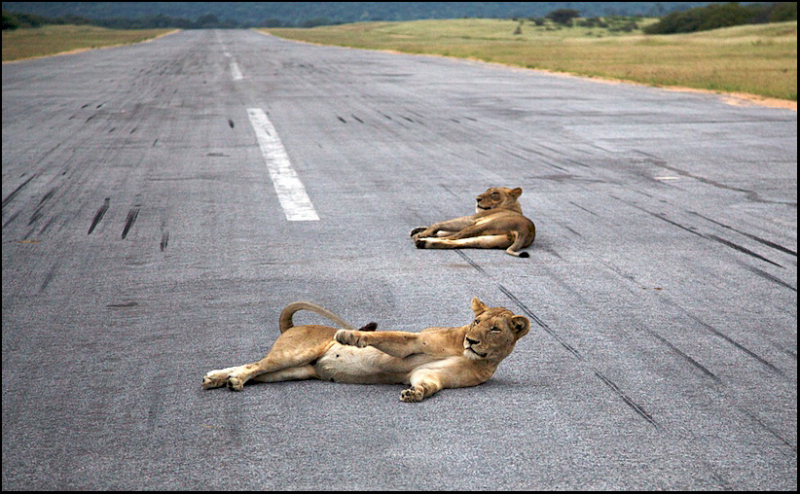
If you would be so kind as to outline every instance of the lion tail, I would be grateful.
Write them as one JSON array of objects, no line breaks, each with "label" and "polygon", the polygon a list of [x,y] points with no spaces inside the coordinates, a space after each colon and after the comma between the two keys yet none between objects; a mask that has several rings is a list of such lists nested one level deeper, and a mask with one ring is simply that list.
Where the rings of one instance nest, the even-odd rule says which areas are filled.
[{"label": "lion tail", "polygon": [[[293,315],[300,310],[309,310],[329,319],[344,329],[355,329],[354,326],[348,323],[338,316],[330,311],[320,306],[310,302],[302,301],[298,301],[290,304],[285,307],[281,313],[279,321],[279,325],[281,333],[293,327]],[[373,331],[378,327],[376,323],[372,322],[358,330],[363,331]]]}]

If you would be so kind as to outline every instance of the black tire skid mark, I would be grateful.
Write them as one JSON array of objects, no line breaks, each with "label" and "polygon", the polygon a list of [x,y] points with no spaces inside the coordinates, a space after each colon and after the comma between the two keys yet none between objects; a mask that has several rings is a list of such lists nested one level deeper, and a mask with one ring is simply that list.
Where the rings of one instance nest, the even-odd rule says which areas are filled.
[{"label": "black tire skid mark", "polygon": [[110,198],[108,197],[104,199],[104,203],[97,211],[95,215],[88,231],[87,235],[91,234],[107,212],[109,208],[110,202]]},{"label": "black tire skid mark", "polygon": [[121,236],[122,240],[126,238],[131,228],[135,222],[138,217],[140,210],[141,205],[137,204],[128,213],[123,231]]},{"label": "black tire skid mark", "polygon": [[[553,337],[556,341],[579,361],[586,363],[584,358],[578,349],[571,345],[554,331],[540,318],[517,297],[509,290],[491,277],[488,273],[468,256],[459,249],[456,249],[456,253],[460,256],[479,272],[493,282],[503,294],[504,294],[511,300],[534,322],[548,334]],[[661,426],[644,407],[640,405],[626,394],[615,382],[597,370],[592,368],[592,372],[628,406],[639,416],[651,425],[657,430],[661,430]]]}]

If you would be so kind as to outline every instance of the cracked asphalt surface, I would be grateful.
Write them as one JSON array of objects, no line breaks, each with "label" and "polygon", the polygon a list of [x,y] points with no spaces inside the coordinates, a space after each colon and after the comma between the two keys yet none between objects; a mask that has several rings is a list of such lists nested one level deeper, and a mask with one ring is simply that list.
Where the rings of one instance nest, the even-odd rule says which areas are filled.
[{"label": "cracked asphalt surface", "polygon": [[[797,490],[797,112],[726,104],[720,97],[609,83],[455,60],[307,45],[240,30],[182,32],[149,43],[3,65],[2,77],[2,489],[684,489]],[[199,389],[205,371],[259,360],[278,336],[278,313],[293,300],[313,300],[357,325],[376,320],[382,330],[464,325],[470,321],[472,296],[531,318],[531,331],[485,386],[442,392],[418,405],[399,402],[400,385],[357,386],[313,381],[248,385],[242,393]],[[414,249],[410,229],[472,212],[474,197],[490,186],[523,187],[522,208],[538,227],[530,259],[515,259],[499,251],[427,251]],[[287,222],[246,112],[260,107],[270,118],[320,220]],[[297,314],[297,322],[323,322],[314,314]]]}]

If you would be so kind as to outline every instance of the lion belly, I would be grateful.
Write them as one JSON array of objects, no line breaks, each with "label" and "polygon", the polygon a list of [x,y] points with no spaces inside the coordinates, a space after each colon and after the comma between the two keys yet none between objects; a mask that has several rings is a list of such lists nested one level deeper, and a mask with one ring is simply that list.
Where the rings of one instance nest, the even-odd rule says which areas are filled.
[{"label": "lion belly", "polygon": [[332,347],[321,357],[316,361],[315,368],[320,379],[329,381],[359,384],[392,384],[409,383],[409,372],[431,359],[421,356],[414,356],[402,359],[388,355],[372,347],[361,348],[334,343]]}]

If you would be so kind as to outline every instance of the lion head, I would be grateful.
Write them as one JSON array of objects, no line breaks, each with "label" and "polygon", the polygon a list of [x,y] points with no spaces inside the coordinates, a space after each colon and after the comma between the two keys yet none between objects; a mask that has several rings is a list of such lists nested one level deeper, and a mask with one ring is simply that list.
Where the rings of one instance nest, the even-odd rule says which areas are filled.
[{"label": "lion head", "polygon": [[477,196],[476,213],[493,209],[506,209],[516,211],[521,213],[521,207],[518,202],[518,199],[522,193],[522,189],[518,187],[513,189],[502,187],[488,188],[485,192]]},{"label": "lion head", "polygon": [[498,362],[502,360],[512,352],[517,341],[528,333],[530,326],[530,322],[526,317],[515,315],[510,311],[504,308],[489,308],[476,297],[471,302],[472,309],[475,315],[475,319],[470,326],[464,340],[464,356],[472,360],[486,360]]}]

